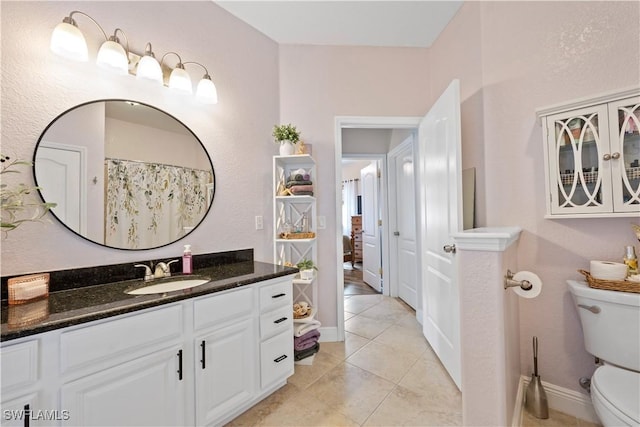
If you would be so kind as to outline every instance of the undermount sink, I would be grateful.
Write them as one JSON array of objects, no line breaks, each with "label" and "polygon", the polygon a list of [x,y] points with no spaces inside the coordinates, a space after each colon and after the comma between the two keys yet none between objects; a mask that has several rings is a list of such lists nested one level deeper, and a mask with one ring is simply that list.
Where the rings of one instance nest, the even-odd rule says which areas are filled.
[{"label": "undermount sink", "polygon": [[128,294],[137,295],[158,294],[196,287],[210,282],[211,278],[199,277],[179,277],[163,279],[158,280],[158,283],[142,287],[125,292]]}]

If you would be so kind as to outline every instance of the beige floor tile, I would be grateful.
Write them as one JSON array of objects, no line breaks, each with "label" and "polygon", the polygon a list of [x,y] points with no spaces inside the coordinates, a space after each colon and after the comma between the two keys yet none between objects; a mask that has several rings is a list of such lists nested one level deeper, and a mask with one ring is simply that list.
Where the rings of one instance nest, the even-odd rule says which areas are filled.
[{"label": "beige floor tile", "polygon": [[343,363],[332,369],[309,388],[308,392],[320,401],[345,415],[350,419],[362,424],[390,392],[394,388],[394,384],[367,371],[347,363]]},{"label": "beige floor tile", "polygon": [[446,412],[435,406],[433,401],[401,386],[397,386],[392,392],[366,421],[365,426],[462,426],[462,416],[461,412]]},{"label": "beige floor tile", "polygon": [[345,300],[344,306],[344,310],[353,313],[358,314],[367,309],[368,309],[377,304],[384,298],[382,295],[355,295]]},{"label": "beige floor tile", "polygon": [[594,423],[589,421],[578,418],[577,421],[577,425],[580,427],[602,427],[602,424],[598,423]]},{"label": "beige floor tile", "polygon": [[295,372],[293,376],[289,377],[288,382],[293,385],[302,390],[307,388],[334,367],[341,363],[342,359],[338,358],[323,350],[323,343],[320,343],[320,351],[316,354],[312,365],[305,365],[295,364]]},{"label": "beige floor tile", "polygon": [[365,338],[372,339],[379,335],[381,333],[387,328],[391,326],[394,322],[390,320],[373,319],[359,315],[350,319],[345,322],[345,330],[349,332]]},{"label": "beige floor tile", "polygon": [[270,414],[278,412],[281,407],[290,399],[302,391],[290,383],[288,383],[260,402],[249,409],[226,425],[226,427],[247,426],[251,426],[260,425],[265,418]]},{"label": "beige floor tile", "polygon": [[578,426],[578,422],[577,418],[561,412],[549,408],[549,419],[538,419],[523,408],[522,427],[536,427],[540,426],[563,427],[569,427]]},{"label": "beige floor tile", "polygon": [[304,390],[299,393],[289,398],[279,407],[277,411],[273,411],[262,418],[256,426],[347,426],[359,426],[359,424],[342,413],[336,410],[329,405],[316,399],[311,395],[309,390]]},{"label": "beige floor tile", "polygon": [[404,318],[407,313],[406,309],[401,304],[397,303],[393,300],[384,300],[386,301],[375,305],[359,313],[361,315],[376,320],[381,320],[390,321],[394,323],[399,321]]},{"label": "beige floor tile", "polygon": [[359,350],[348,358],[346,362],[359,367],[397,384],[419,358],[418,356],[403,352],[399,352],[391,347],[381,344],[372,341]]},{"label": "beige floor tile", "polygon": [[395,324],[400,325],[410,330],[418,332],[422,335],[423,334],[422,329],[422,325],[418,321],[414,312],[409,313],[405,313]]},{"label": "beige floor tile", "polygon": [[419,356],[426,350],[428,346],[427,342],[422,333],[413,329],[409,329],[403,325],[395,324],[385,330],[374,339],[375,342],[387,345],[399,351],[406,352]]},{"label": "beige floor tile", "polygon": [[325,352],[334,357],[341,360],[344,360],[356,351],[368,343],[369,339],[345,331],[345,341],[341,342],[321,342],[321,351]]},{"label": "beige floor tile", "polygon": [[399,385],[421,397],[425,400],[428,409],[439,412],[462,413],[462,395],[441,364],[423,359],[419,359],[399,383]]},{"label": "beige floor tile", "polygon": [[345,321],[355,316],[356,314],[357,313],[352,313],[345,310],[344,313],[344,319]]}]

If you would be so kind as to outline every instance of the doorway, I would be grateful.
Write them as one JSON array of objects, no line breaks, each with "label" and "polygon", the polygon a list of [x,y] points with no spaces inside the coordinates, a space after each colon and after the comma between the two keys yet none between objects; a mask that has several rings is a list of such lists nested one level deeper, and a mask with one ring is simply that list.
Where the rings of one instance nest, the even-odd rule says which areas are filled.
[{"label": "doorway", "polygon": [[[336,142],[336,184],[339,189],[342,182],[341,172],[343,158],[356,159],[374,159],[380,161],[381,176],[387,177],[387,154],[389,150],[389,144],[383,149],[375,148],[370,144],[359,144],[345,147],[343,143],[343,134],[345,130],[402,130],[408,132],[415,130],[420,123],[421,117],[337,117],[335,122]],[[381,224],[379,228],[379,234],[383,281],[382,294],[392,296],[398,296],[398,292],[393,283],[385,284],[385,277],[390,277],[394,273],[389,271],[389,243],[393,230],[389,230],[388,188],[386,179],[381,179],[380,215]],[[343,269],[337,269],[337,323],[338,327],[337,336],[338,340],[344,340],[344,294],[345,278]],[[342,224],[342,192],[336,191],[336,224]],[[338,253],[342,253],[343,237],[343,229],[339,226],[336,238],[336,244],[338,248]]]}]

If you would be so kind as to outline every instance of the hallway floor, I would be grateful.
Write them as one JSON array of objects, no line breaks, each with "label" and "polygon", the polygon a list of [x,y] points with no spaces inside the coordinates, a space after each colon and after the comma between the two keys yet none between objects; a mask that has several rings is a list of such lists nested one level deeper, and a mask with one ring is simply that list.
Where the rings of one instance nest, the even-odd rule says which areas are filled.
[{"label": "hallway floor", "polygon": [[[345,295],[345,342],[322,342],[312,365],[295,365],[295,372],[286,385],[232,421],[226,426],[462,426],[462,396],[423,336],[413,310],[399,299],[376,294],[371,295]],[[525,412],[522,425],[530,427],[549,426],[590,426],[594,425],[550,409],[550,419],[540,421]]]}]

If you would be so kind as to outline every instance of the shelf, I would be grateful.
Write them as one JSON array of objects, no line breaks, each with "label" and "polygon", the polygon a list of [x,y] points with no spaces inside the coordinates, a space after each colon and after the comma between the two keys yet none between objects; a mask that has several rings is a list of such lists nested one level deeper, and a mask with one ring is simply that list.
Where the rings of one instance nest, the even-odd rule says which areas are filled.
[{"label": "shelf", "polygon": [[274,198],[278,201],[295,202],[313,202],[316,200],[314,196],[304,195],[298,196],[292,195],[288,195],[290,196],[277,196]]},{"label": "shelf", "polygon": [[[634,167],[632,168],[626,168],[627,179],[631,180],[635,180],[640,179],[640,167]],[[594,183],[597,182],[599,171],[593,172],[583,172],[584,179],[586,184]],[[565,186],[569,186],[572,185],[574,179],[574,174],[571,173],[567,174],[560,174],[562,184]]]},{"label": "shelf", "polygon": [[289,165],[297,165],[312,164],[316,164],[312,157],[308,154],[301,154],[303,155],[280,156],[274,156],[275,162],[285,162]]},{"label": "shelf", "polygon": [[296,275],[293,280],[293,284],[296,285],[309,285],[313,283],[315,279],[315,274],[313,278],[308,280],[299,278],[299,275]]},{"label": "shelf", "polygon": [[312,238],[310,239],[275,239],[275,242],[278,243],[294,243],[298,242],[303,243],[308,243],[313,242],[317,239],[316,238]]}]

